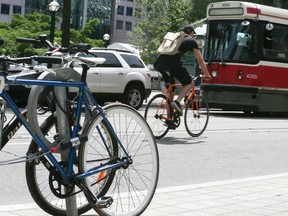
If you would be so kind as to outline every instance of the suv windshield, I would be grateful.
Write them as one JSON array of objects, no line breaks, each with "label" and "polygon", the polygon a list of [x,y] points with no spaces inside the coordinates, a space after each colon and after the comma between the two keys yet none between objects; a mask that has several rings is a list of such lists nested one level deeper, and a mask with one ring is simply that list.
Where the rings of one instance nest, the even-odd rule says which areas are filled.
[{"label": "suv windshield", "polygon": [[144,65],[138,57],[133,55],[121,54],[121,56],[127,63],[131,68],[142,68],[146,67]]},{"label": "suv windshield", "polygon": [[252,62],[257,61],[257,50],[258,44],[256,23],[254,21],[242,20],[225,20],[221,21],[212,21],[209,23],[208,34],[208,41],[205,54],[205,60],[209,62],[212,61],[221,61],[222,63],[227,61]]}]

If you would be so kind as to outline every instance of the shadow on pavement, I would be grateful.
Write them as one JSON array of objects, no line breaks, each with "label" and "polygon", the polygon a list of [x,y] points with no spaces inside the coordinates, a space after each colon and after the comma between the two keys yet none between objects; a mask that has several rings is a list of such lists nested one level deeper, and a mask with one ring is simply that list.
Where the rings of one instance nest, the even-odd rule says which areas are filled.
[{"label": "shadow on pavement", "polygon": [[203,144],[206,142],[200,138],[202,137],[197,138],[189,137],[189,135],[186,135],[188,136],[184,138],[176,137],[172,137],[172,136],[168,134],[167,136],[161,139],[158,139],[156,140],[157,144],[166,145],[198,145]]}]

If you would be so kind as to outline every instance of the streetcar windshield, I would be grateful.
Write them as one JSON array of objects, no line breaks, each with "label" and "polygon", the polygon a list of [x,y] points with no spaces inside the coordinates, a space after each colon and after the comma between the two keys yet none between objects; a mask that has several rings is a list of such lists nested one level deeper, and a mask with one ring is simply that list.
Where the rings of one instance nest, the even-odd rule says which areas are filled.
[{"label": "streetcar windshield", "polygon": [[258,45],[257,30],[256,21],[240,20],[218,20],[216,21],[210,21],[209,23],[207,35],[208,38],[207,45],[205,52],[205,60],[208,62],[214,61],[225,62],[237,61],[242,62],[257,62],[257,49]]}]

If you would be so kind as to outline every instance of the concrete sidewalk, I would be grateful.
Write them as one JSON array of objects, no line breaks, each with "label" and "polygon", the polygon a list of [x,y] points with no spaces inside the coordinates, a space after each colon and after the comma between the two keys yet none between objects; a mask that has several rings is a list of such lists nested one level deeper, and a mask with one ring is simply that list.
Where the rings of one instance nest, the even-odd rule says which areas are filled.
[{"label": "concrete sidewalk", "polygon": [[[249,178],[223,181],[167,188],[161,188],[157,189],[156,193],[150,205],[143,215],[148,216],[220,216],[262,216],[266,215],[273,216],[288,216],[288,173],[279,174]],[[25,204],[19,205],[0,206],[0,216],[42,216],[47,215],[34,204]],[[94,216],[98,215],[93,211],[89,211],[85,215]]]}]

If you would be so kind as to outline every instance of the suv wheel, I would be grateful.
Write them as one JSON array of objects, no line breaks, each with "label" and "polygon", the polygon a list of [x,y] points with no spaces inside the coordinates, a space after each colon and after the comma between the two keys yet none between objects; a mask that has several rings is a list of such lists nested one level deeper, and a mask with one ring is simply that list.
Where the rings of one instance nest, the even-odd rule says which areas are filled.
[{"label": "suv wheel", "polygon": [[130,87],[129,85],[125,91],[124,95],[124,99],[123,101],[124,103],[129,105],[136,109],[138,109],[142,106],[143,102],[143,92],[142,88],[136,85],[131,85]]}]

